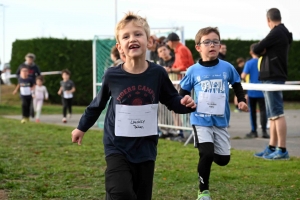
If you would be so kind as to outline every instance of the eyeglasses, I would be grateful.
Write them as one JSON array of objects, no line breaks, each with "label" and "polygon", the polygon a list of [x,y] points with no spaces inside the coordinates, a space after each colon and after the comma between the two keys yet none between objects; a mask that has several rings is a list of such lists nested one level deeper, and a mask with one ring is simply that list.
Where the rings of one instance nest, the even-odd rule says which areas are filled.
[{"label": "eyeglasses", "polygon": [[218,40],[205,40],[203,41],[198,43],[198,45],[203,44],[206,46],[210,46],[212,43],[214,46],[218,46],[222,43]]}]

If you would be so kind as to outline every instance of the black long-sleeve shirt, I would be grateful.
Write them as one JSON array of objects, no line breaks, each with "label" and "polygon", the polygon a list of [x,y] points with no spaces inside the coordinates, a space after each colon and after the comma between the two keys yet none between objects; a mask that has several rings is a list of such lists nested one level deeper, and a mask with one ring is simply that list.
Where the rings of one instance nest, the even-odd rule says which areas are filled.
[{"label": "black long-sleeve shirt", "polygon": [[[254,48],[254,53],[258,55],[262,55],[263,57],[261,63],[259,79],[262,80],[272,80],[283,81],[287,80],[287,75],[288,53],[289,47],[292,41],[292,35],[284,25],[285,24],[279,24],[272,29],[266,37],[257,44]],[[266,54],[262,54],[264,50],[266,50]]]},{"label": "black long-sleeve shirt", "polygon": [[27,63],[22,63],[18,68],[16,72],[16,74],[19,78],[20,72],[21,67],[25,65],[27,66],[29,71],[28,72],[28,77],[32,79],[35,82],[36,77],[40,75],[41,75],[41,73],[39,67],[34,63],[30,65],[25,64]]},{"label": "black long-sleeve shirt", "polygon": [[157,153],[156,147],[158,142],[158,135],[143,137],[125,137],[115,136],[115,114],[116,104],[131,105],[139,105],[156,104],[160,102],[166,105],[169,110],[173,110],[177,113],[189,113],[195,110],[186,107],[179,102],[183,98],[180,96],[170,80],[167,73],[164,68],[153,63],[148,62],[149,66],[146,71],[140,74],[131,74],[123,70],[122,65],[108,69],[104,75],[101,89],[95,98],[86,109],[79,122],[78,129],[85,132],[94,124],[104,109],[109,100],[109,103],[105,119],[104,132],[104,136],[103,140],[106,156],[115,153],[124,154],[130,162],[137,163],[143,162],[149,160],[155,160]]}]

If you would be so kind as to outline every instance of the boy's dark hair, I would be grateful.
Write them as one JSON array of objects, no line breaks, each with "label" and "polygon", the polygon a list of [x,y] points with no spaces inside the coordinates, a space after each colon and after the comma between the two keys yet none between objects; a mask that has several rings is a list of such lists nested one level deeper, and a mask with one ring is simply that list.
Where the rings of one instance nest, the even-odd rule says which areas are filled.
[{"label": "boy's dark hair", "polygon": [[258,56],[258,55],[254,53],[254,49],[257,44],[258,43],[254,43],[250,45],[250,53],[251,51],[254,55]]},{"label": "boy's dark hair", "polygon": [[236,61],[237,63],[238,64],[239,64],[246,61],[245,60],[245,59],[241,57],[239,57],[239,59],[238,57]]},{"label": "boy's dark hair", "polygon": [[201,40],[202,37],[211,33],[212,32],[216,33],[219,37],[219,41],[220,39],[220,33],[217,27],[205,27],[207,28],[203,28],[198,31],[195,37],[195,44],[198,45],[200,44]]},{"label": "boy's dark hair", "polygon": [[40,76],[38,76],[37,75],[36,80],[41,80],[39,81],[44,82],[44,78],[41,74]]},{"label": "boy's dark hair", "polygon": [[162,47],[165,47],[170,50],[168,46],[169,45],[162,43],[164,44],[160,44],[157,46],[157,50]]},{"label": "boy's dark hair", "polygon": [[120,59],[120,55],[118,49],[117,50],[116,46],[113,46],[111,50],[111,54],[115,57],[117,58],[115,59]]},{"label": "boy's dark hair", "polygon": [[71,73],[68,69],[64,69],[63,71],[62,69],[62,74],[66,73],[66,74],[70,76],[71,74]]},{"label": "boy's dark hair", "polygon": [[21,70],[24,68],[29,69],[29,67],[27,65],[23,64],[21,64],[20,69]]},{"label": "boy's dark hair", "polygon": [[279,10],[280,9],[274,8],[272,8],[268,10],[267,13],[267,19],[268,17],[271,21],[276,22],[280,22],[281,20],[281,14]]},{"label": "boy's dark hair", "polygon": [[165,44],[166,37],[164,36],[162,36],[158,38],[158,43],[161,44]]}]

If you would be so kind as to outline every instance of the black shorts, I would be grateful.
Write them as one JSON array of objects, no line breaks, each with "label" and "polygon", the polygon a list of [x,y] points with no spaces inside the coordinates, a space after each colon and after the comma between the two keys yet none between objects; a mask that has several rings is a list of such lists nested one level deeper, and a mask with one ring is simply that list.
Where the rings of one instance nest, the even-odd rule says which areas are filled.
[{"label": "black shorts", "polygon": [[152,196],[153,179],[155,162],[153,161],[148,161],[140,163],[133,163],[129,162],[125,156],[121,154],[112,154],[106,157],[107,168],[105,172],[105,180],[106,196],[106,200],[151,200]]}]

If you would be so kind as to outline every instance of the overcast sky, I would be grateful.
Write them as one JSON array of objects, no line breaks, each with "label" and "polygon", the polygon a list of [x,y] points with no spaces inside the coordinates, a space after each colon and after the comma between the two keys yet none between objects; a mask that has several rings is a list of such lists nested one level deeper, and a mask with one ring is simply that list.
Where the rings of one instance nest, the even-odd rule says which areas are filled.
[{"label": "overcast sky", "polygon": [[5,39],[5,62],[10,61],[12,43],[17,39],[26,39],[46,37],[77,39],[92,39],[96,35],[113,35],[116,18],[116,14],[118,20],[122,18],[123,14],[128,11],[134,11],[147,18],[151,28],[159,28],[184,27],[185,39],[193,39],[197,31],[201,28],[208,26],[215,26],[219,27],[222,39],[262,39],[269,31],[266,21],[266,12],[269,8],[276,7],[281,10],[282,17],[282,21],[293,34],[295,40],[300,40],[300,28],[299,24],[300,14],[299,10],[300,4],[300,0],[253,0],[249,1],[243,0],[213,0],[215,1],[200,0],[117,0],[117,14],[115,11],[115,0],[5,0],[0,0],[0,4],[5,4],[5,37],[3,37],[3,11],[0,6],[0,57],[3,62],[3,38]]}]

